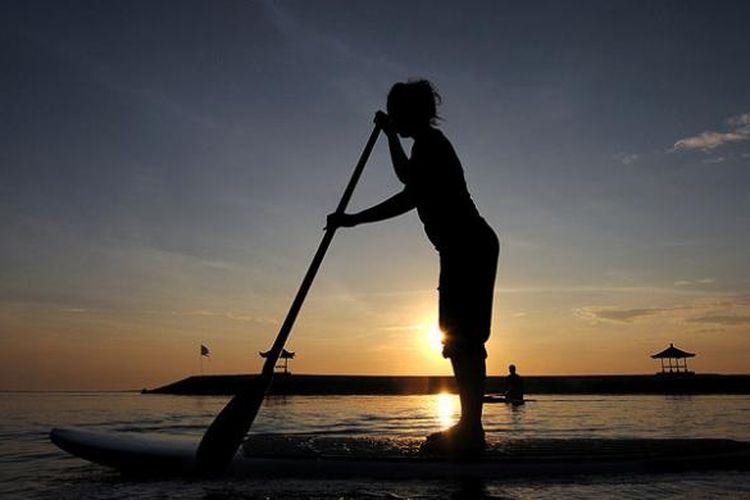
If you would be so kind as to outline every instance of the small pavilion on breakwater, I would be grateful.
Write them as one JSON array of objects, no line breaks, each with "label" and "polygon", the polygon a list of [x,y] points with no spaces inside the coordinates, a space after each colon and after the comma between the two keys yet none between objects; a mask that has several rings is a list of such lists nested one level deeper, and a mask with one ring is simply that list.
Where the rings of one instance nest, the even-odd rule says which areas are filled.
[{"label": "small pavilion on breakwater", "polygon": [[[295,353],[283,349],[280,355],[281,363],[275,366],[276,373],[281,373],[285,375],[290,375],[288,368],[290,359],[294,359]],[[270,350],[265,352],[259,352],[260,358],[266,358],[269,356],[271,351]]]},{"label": "small pavilion on breakwater", "polygon": [[693,374],[694,372],[689,371],[687,365],[687,358],[691,358],[697,355],[694,353],[687,352],[675,347],[671,342],[669,347],[658,353],[651,355],[651,358],[660,360],[661,364],[661,374],[665,375],[674,374]]}]

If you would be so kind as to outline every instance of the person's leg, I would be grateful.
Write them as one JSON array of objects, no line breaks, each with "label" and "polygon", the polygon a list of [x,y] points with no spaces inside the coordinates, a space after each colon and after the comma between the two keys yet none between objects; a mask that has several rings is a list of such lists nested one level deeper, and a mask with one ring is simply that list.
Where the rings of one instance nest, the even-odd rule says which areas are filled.
[{"label": "person's leg", "polygon": [[431,453],[474,453],[481,452],[485,446],[485,437],[481,421],[486,373],[484,350],[480,352],[461,353],[451,352],[450,359],[454,370],[461,406],[461,416],[459,422],[449,429],[431,434],[422,446],[423,451]]},{"label": "person's leg", "polygon": [[466,389],[467,386],[463,376],[464,372],[462,368],[462,364],[455,359],[457,358],[450,358],[458,393],[460,404],[461,412],[459,421],[456,425],[462,425],[464,419],[465,411],[468,406],[467,392]]},{"label": "person's leg", "polygon": [[478,238],[477,244],[466,246],[464,250],[445,256],[441,253],[441,300],[445,290],[445,300],[441,302],[441,320],[445,318],[445,325],[450,334],[451,345],[442,354],[450,358],[458,387],[462,410],[461,425],[467,429],[482,432],[481,422],[485,388],[487,354],[484,345],[490,335],[494,297],[494,289],[499,251],[499,243],[492,229],[488,225]]},{"label": "person's leg", "polygon": [[461,405],[461,417],[459,424],[469,434],[482,433],[482,417],[483,401],[485,389],[486,370],[485,357],[477,352],[465,355],[451,357],[451,359],[457,383]]},{"label": "person's leg", "polygon": [[443,453],[448,452],[473,453],[482,451],[485,445],[484,432],[481,424],[486,374],[486,353],[484,345],[490,334],[494,286],[498,251],[497,238],[488,226],[487,251],[477,254],[478,244],[440,252],[439,309],[440,327],[445,333],[443,356],[451,360],[461,404],[461,418],[455,427],[429,435],[422,447],[422,451]]},{"label": "person's leg", "polygon": [[439,439],[443,439],[456,432],[462,425],[464,410],[468,404],[467,396],[468,394],[466,390],[467,385],[464,380],[464,371],[460,362],[457,364],[455,361],[457,349],[456,342],[447,337],[444,342],[443,356],[451,361],[452,366],[461,408],[461,417],[457,423],[446,429],[429,434],[427,438],[428,441]]}]

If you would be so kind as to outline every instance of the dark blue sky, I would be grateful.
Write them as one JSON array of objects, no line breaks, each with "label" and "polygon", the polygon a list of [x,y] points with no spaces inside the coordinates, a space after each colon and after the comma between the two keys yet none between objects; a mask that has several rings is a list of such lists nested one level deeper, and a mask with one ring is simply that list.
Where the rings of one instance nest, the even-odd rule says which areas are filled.
[{"label": "dark blue sky", "polygon": [[[703,353],[706,369],[739,371],[750,352],[749,185],[750,177],[750,4],[742,1],[410,2],[254,1],[232,2],[68,2],[4,1],[0,7],[0,219],[0,345],[18,361],[2,369],[9,388],[23,385],[22,368],[59,353],[87,351],[94,359],[117,360],[127,351],[143,368],[127,376],[115,361],[84,367],[59,385],[74,387],[84,374],[99,374],[104,384],[138,384],[190,370],[195,343],[211,342],[224,372],[256,366],[246,356],[269,343],[316,245],[325,214],[333,209],[391,83],[411,77],[431,78],[444,96],[442,127],[462,158],[471,192],[484,216],[498,229],[503,245],[495,327],[490,349],[499,366],[509,359],[524,362],[526,372],[649,371],[646,354],[673,340]],[[432,352],[407,368],[394,361],[419,352],[423,326],[433,321],[437,260],[413,214],[399,220],[339,234],[293,338],[307,354],[299,359],[302,371],[433,373],[448,370]],[[400,189],[381,143],[354,197],[353,208],[362,208]],[[176,353],[174,366],[164,367],[152,354],[162,348]],[[26,385],[42,385],[67,373],[62,365]],[[582,352],[578,365],[566,365],[556,353]],[[601,361],[610,352],[621,358],[614,367]],[[342,353],[338,362],[328,365],[331,351]]]}]

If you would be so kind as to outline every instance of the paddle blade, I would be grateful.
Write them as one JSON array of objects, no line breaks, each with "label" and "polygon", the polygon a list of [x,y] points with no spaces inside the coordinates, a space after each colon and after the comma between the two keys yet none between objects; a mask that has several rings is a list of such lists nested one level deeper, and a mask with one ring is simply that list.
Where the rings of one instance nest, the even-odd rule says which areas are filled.
[{"label": "paddle blade", "polygon": [[268,385],[267,377],[260,376],[236,394],[215,418],[204,435],[197,450],[197,460],[199,469],[207,473],[218,473],[224,470],[231,461],[255,419],[264,398]]}]

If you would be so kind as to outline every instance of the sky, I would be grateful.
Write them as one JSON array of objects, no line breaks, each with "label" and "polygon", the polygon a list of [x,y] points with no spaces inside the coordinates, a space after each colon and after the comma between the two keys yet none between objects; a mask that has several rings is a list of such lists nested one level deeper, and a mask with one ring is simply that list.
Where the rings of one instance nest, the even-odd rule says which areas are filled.
[{"label": "sky", "polygon": [[[453,144],[463,164],[469,189],[482,215],[497,230],[502,244],[488,361],[489,375],[502,375],[513,361],[521,374],[655,373],[659,364],[648,357],[671,344],[698,354],[689,365],[699,373],[749,373],[750,367],[750,121],[750,3],[742,1],[474,1],[460,2],[404,1],[5,1],[0,4],[0,303],[0,390],[126,389],[156,386],[200,372],[200,343],[212,351],[202,364],[207,374],[258,372],[262,361],[256,352],[270,348],[323,232],[325,215],[334,209],[392,83],[412,78],[430,78],[443,96],[440,127]],[[435,344],[438,259],[413,212],[394,220],[338,231],[286,347],[298,354],[291,366],[294,373],[437,375],[451,373]],[[354,212],[401,190],[381,139],[349,205]]]}]

